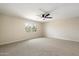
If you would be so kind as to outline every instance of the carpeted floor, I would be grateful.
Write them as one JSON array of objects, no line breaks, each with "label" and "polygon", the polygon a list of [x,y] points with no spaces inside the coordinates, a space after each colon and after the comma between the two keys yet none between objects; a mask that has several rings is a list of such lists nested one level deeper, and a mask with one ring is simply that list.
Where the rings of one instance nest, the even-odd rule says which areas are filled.
[{"label": "carpeted floor", "polygon": [[41,38],[35,38],[37,39],[33,39],[26,41],[24,41],[20,42],[7,45],[0,46],[0,55],[5,56],[5,55],[10,56],[79,56],[79,42],[68,41],[64,40],[57,39],[53,38],[55,39]]}]

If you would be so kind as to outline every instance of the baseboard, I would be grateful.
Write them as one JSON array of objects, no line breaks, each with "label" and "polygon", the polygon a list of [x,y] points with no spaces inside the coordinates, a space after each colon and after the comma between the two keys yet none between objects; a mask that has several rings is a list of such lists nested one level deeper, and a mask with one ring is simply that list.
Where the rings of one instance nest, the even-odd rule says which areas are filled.
[{"label": "baseboard", "polygon": [[26,41],[33,39],[42,37],[43,36],[38,36],[40,37],[37,37],[26,39],[13,41],[8,42],[0,43],[0,47],[2,45],[6,45],[16,43]]},{"label": "baseboard", "polygon": [[79,42],[79,41],[73,40],[67,38],[59,37],[47,37],[45,38],[53,39],[54,38],[60,40],[64,40],[68,41]]}]

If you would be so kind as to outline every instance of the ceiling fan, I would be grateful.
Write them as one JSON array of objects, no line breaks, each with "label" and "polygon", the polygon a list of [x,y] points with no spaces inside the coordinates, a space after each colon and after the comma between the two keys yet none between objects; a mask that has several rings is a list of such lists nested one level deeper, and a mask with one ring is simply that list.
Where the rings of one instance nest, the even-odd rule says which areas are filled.
[{"label": "ceiling fan", "polygon": [[[52,19],[54,17],[50,16],[52,12],[52,10],[51,11],[46,11],[42,9],[39,9],[44,13],[42,13],[39,15],[38,16],[42,18],[44,20],[48,19]],[[56,9],[53,10],[54,12]]]},{"label": "ceiling fan", "polygon": [[44,13],[46,14],[42,14],[42,18],[45,18],[43,20],[47,19],[51,19],[52,17],[51,18],[49,13]]}]

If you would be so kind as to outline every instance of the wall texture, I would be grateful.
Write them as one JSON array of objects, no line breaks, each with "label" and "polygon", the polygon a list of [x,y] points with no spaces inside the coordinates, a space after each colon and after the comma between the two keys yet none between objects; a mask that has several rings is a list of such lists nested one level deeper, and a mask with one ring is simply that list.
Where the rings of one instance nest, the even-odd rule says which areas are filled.
[{"label": "wall texture", "polygon": [[51,38],[55,38],[67,40],[75,41],[79,42],[79,18],[71,18],[69,19],[60,19],[52,22],[46,23],[44,25],[44,33],[46,34],[43,34],[47,37]]},{"label": "wall texture", "polygon": [[[42,36],[42,24],[37,22],[25,20],[17,17],[8,16],[4,15],[0,15],[0,45],[5,44],[6,44],[18,41],[25,40],[38,37]],[[37,24],[38,27],[37,32],[26,32],[25,29],[25,23],[32,23]]]}]

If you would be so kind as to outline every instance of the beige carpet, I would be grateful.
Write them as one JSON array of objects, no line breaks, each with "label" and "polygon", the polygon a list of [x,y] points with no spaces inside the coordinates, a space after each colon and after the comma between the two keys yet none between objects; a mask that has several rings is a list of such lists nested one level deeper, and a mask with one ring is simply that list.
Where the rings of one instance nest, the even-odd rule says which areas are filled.
[{"label": "beige carpet", "polygon": [[56,39],[40,38],[35,38],[37,39],[32,39],[30,40],[17,43],[7,45],[1,46],[0,47],[0,55],[6,56],[4,55],[11,56],[79,56],[79,42],[68,41],[64,40]]}]

